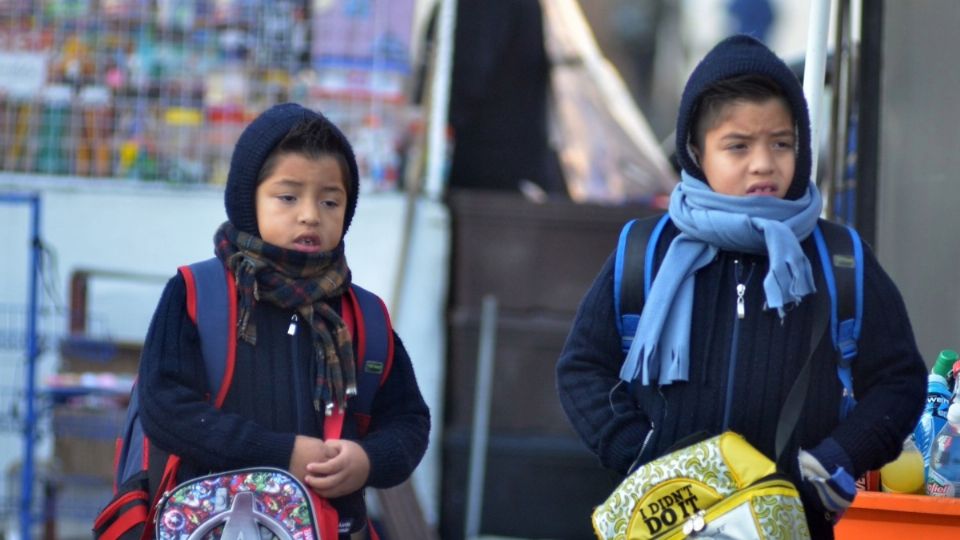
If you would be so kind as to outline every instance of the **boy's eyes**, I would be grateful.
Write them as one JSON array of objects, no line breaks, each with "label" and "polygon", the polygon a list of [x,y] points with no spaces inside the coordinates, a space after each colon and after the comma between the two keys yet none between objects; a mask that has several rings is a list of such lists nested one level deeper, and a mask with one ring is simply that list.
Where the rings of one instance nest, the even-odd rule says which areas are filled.
[{"label": "boy's eyes", "polygon": [[[794,146],[795,146],[793,141],[781,140],[783,141],[774,141],[773,144],[774,147],[780,149],[788,149],[793,150]],[[727,150],[735,151],[739,151],[748,149],[749,145],[746,143],[734,143],[727,146],[726,147]]]},{"label": "boy's eyes", "polygon": [[[292,203],[297,202],[299,196],[287,194],[281,194],[276,196],[277,199],[284,203]],[[340,205],[340,201],[330,198],[332,199],[323,199],[318,203],[322,206],[332,208],[338,207]]]}]

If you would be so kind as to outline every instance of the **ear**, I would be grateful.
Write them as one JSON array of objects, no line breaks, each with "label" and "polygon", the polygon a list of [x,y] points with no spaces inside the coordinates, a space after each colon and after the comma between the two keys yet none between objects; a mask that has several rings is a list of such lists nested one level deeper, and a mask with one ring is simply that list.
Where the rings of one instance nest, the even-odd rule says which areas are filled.
[{"label": "ear", "polygon": [[702,167],[702,153],[699,147],[695,143],[691,142],[687,145],[687,150],[691,156],[694,162],[698,167]]}]

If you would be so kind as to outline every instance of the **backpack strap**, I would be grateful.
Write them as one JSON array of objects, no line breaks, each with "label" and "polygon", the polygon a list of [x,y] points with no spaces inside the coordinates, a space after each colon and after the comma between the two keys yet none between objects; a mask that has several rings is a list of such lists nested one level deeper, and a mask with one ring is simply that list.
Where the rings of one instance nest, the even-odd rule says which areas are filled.
[{"label": "backpack strap", "polygon": [[227,271],[222,261],[215,257],[179,268],[187,285],[187,310],[192,320],[197,324],[207,378],[211,391],[211,397],[218,408],[222,405],[232,381],[236,356],[236,325],[231,322],[237,321],[237,303],[236,284],[233,274]]},{"label": "backpack strap", "polygon": [[355,352],[359,362],[357,369],[357,394],[351,402],[351,411],[357,422],[358,435],[364,435],[369,426],[375,395],[388,376],[393,364],[394,350],[393,332],[388,312],[383,302],[376,294],[353,284],[347,294],[343,295],[341,308],[343,317],[355,339]]},{"label": "backpack strap", "polygon": [[669,220],[668,213],[661,216],[630,220],[621,231],[615,256],[614,277],[614,305],[617,328],[620,335],[623,352],[626,353],[629,349],[635,334],[645,300],[654,276],[656,247],[664,227]]},{"label": "backpack strap", "polygon": [[[226,393],[218,391],[226,389],[232,376],[235,353],[235,327],[227,322],[236,318],[235,284],[232,276],[217,258],[213,258],[178,269],[186,284],[186,298],[188,315],[198,326],[200,332],[202,351],[208,378],[213,389],[211,396],[217,396],[216,406],[221,406]],[[123,439],[117,441],[119,448],[126,451],[116,451],[115,466],[116,473],[114,489],[141,470],[152,470],[154,476],[160,477],[170,466],[171,455],[163,469],[158,469],[156,461],[149,458],[150,447],[137,415],[128,417]],[[128,411],[135,413],[139,408],[137,391],[132,391]],[[228,335],[228,341],[207,339],[202,336]],[[208,358],[227,358],[227,362],[207,361]]]},{"label": "backpack strap", "polygon": [[[845,417],[856,403],[853,392],[852,363],[858,353],[857,344],[861,332],[863,309],[863,245],[859,234],[851,227],[820,220],[813,232],[831,302],[830,333],[835,348],[838,352],[838,376],[844,388],[841,417]],[[633,219],[625,225],[620,234],[615,258],[614,277],[614,305],[617,327],[624,353],[628,352],[636,331],[645,298],[649,291],[656,270],[655,259],[657,245],[664,227],[669,220],[669,214],[657,218]]]},{"label": "backpack strap", "polygon": [[[186,284],[187,311],[192,321],[197,325],[208,383],[211,389],[210,396],[217,408],[221,408],[232,379],[236,354],[236,326],[229,322],[236,320],[236,288],[233,276],[217,257],[178,268]],[[155,518],[159,498],[166,491],[176,485],[180,462],[180,456],[169,454],[161,470],[158,460],[150,461],[147,456],[150,446],[145,436],[142,448],[144,453],[142,458],[147,467],[151,485],[157,486],[150,504],[143,535],[152,537],[151,524]],[[138,422],[137,428],[142,432]]]},{"label": "backpack strap", "polygon": [[[234,277],[216,257],[180,268],[187,285],[187,311],[197,324],[201,339],[202,352],[212,396],[216,396],[216,405],[221,407],[232,380],[236,354],[236,325],[230,323],[237,318],[236,286]],[[393,354],[392,329],[385,305],[377,295],[353,284],[341,303],[342,314],[356,340],[356,354],[361,360],[357,374],[358,395],[352,402],[352,413],[357,414],[362,433],[368,424],[374,396],[392,368]],[[339,434],[343,428],[331,428]],[[226,362],[212,360],[225,358]],[[226,336],[226,342],[218,336]]]},{"label": "backpack strap", "polygon": [[841,408],[841,418],[845,417],[856,403],[853,389],[852,364],[858,353],[857,343],[860,336],[863,311],[863,248],[861,238],[852,227],[840,225],[821,220],[814,230],[814,236],[831,302],[830,334],[838,354],[838,376],[844,388],[843,402]]}]

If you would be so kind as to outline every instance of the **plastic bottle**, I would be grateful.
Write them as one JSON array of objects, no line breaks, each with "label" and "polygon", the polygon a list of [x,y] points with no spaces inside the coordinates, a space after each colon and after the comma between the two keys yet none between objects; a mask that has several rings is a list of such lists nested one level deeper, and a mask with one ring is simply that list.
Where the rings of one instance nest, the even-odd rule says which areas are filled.
[{"label": "plastic bottle", "polygon": [[960,493],[960,403],[954,402],[948,409],[947,422],[935,438],[930,460],[927,484],[927,494],[932,496],[947,497],[957,497]]},{"label": "plastic bottle", "polygon": [[883,466],[880,470],[880,477],[881,491],[897,493],[922,494],[926,492],[923,458],[913,439],[913,436],[908,436],[904,442],[902,452],[895,460]]},{"label": "plastic bottle", "polygon": [[949,406],[952,394],[947,384],[946,374],[951,370],[953,365],[957,360],[957,352],[948,349],[941,352],[928,378],[927,400],[924,410],[914,431],[914,437],[916,444],[923,458],[925,475],[928,474],[931,450],[934,438],[946,422],[946,413]]}]

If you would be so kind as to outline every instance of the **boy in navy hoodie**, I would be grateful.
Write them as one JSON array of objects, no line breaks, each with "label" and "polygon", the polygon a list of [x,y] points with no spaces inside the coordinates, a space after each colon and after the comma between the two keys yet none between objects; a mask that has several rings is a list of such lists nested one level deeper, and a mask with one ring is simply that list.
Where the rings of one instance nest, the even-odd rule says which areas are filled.
[{"label": "boy in navy hoodie", "polygon": [[[677,121],[677,151],[683,179],[671,196],[668,222],[655,249],[656,272],[628,353],[624,354],[615,318],[613,257],[608,259],[581,304],[557,366],[559,396],[570,421],[603,466],[623,474],[668,452],[671,446],[690,434],[735,431],[768,457],[774,458],[775,435],[781,406],[809,355],[814,311],[830,303],[814,299],[827,291],[812,233],[822,209],[820,193],[810,179],[812,158],[808,112],[800,83],[787,66],[757,39],[736,35],[719,43],[696,67],[685,86]],[[844,420],[840,418],[842,387],[837,375],[837,356],[828,334],[813,351],[809,388],[784,469],[800,489],[812,538],[833,538],[833,525],[855,496],[854,478],[895,458],[917,421],[925,399],[925,366],[918,352],[901,294],[865,245],[862,334],[852,372],[857,405]]]},{"label": "boy in navy hoodie", "polygon": [[235,373],[221,410],[211,405],[197,327],[188,315],[185,280],[179,273],[170,280],[164,290],[146,338],[137,385],[144,431],[154,445],[183,458],[178,481],[208,473],[255,466],[270,466],[288,470],[338,509],[341,539],[364,530],[367,521],[363,493],[364,487],[393,487],[409,477],[425,453],[430,425],[429,412],[418,387],[410,359],[399,337],[392,335],[395,361],[375,396],[367,433],[363,437],[323,440],[324,417],[339,406],[349,414],[357,391],[357,361],[352,336],[340,312],[341,298],[351,286],[351,273],[345,257],[343,239],[353,217],[359,192],[357,166],[350,143],[335,125],[321,115],[291,102],[267,109],[244,130],[235,147],[225,192],[227,220],[214,234],[215,253],[236,279],[238,313]]}]

